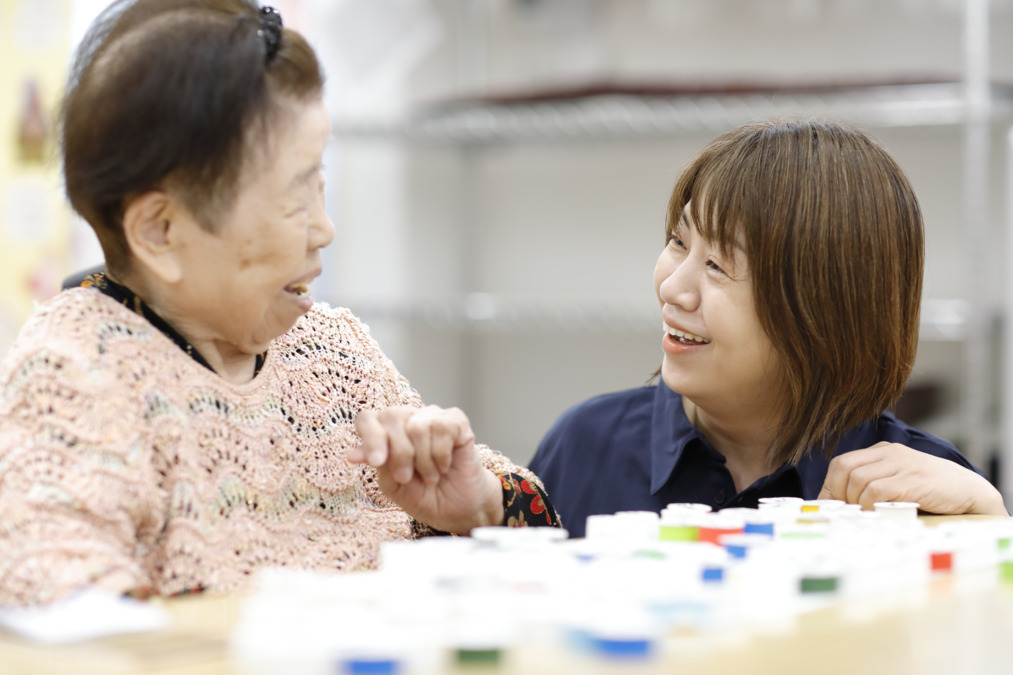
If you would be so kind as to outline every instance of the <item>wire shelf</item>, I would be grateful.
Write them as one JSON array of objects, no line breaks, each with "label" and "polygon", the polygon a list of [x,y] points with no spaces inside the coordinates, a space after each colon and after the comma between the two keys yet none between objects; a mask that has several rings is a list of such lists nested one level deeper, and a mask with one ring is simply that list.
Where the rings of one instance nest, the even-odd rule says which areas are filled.
[{"label": "wire shelf", "polygon": [[[486,144],[651,137],[704,132],[717,133],[748,122],[782,117],[823,116],[874,127],[952,126],[967,122],[970,115],[962,83],[930,83],[827,90],[813,93],[769,92],[733,94],[662,96],[603,95],[524,103],[458,104],[412,117],[402,122],[348,124],[336,121],[334,135],[339,140],[392,140],[414,143],[454,144]],[[1013,87],[994,86],[992,92],[994,114],[1008,116],[1013,109]]]},{"label": "wire shelf", "polygon": [[[575,333],[632,333],[661,332],[661,319],[657,305],[642,298],[615,297],[579,302],[562,298],[527,298],[485,293],[471,293],[459,299],[442,299],[382,301],[355,301],[341,302],[366,322],[389,321],[424,325],[431,328],[474,332]],[[939,341],[958,341],[964,338],[968,310],[965,301],[957,299],[925,299],[922,307],[920,333],[922,340]]]}]

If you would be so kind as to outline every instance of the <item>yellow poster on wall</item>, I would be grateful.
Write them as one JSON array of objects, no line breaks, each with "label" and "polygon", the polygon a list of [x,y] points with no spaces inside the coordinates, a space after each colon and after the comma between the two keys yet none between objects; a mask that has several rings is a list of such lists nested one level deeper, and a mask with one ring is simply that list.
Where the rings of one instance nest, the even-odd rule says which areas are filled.
[{"label": "yellow poster on wall", "polygon": [[55,116],[67,69],[71,0],[0,0],[0,348],[6,351],[16,331],[32,311],[34,303],[47,299],[59,291],[61,280],[69,271],[70,210],[63,195],[59,169]]}]

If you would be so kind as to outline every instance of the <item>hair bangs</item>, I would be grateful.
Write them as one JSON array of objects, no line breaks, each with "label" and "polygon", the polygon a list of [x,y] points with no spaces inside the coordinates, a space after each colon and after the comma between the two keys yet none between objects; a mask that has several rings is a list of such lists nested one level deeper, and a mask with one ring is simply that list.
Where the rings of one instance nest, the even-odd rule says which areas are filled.
[{"label": "hair bangs", "polygon": [[734,146],[716,144],[692,160],[677,183],[669,208],[667,234],[672,234],[681,219],[688,216],[691,225],[698,234],[719,248],[722,254],[732,256],[737,248],[742,250],[750,261],[753,247],[754,222],[758,213],[756,201],[751,192],[743,187],[753,185],[760,179],[754,165],[736,152]]}]

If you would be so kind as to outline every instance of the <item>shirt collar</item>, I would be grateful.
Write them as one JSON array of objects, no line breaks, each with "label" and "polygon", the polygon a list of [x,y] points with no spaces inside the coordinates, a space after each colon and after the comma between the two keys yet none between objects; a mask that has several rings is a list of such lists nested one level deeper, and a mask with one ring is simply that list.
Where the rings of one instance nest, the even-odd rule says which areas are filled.
[{"label": "shirt collar", "polygon": [[[651,494],[657,494],[669,481],[688,445],[697,440],[706,447],[711,448],[702,434],[690,421],[683,408],[681,395],[673,391],[659,378],[654,398],[651,423],[650,449],[651,455]],[[766,485],[787,473],[792,473],[805,499],[816,499],[821,488],[829,460],[819,452],[810,452],[805,455],[795,467],[785,463],[766,476],[758,480],[754,487]]]},{"label": "shirt collar", "polygon": [[652,413],[650,445],[651,457],[651,494],[657,494],[668,481],[676,467],[687,445],[694,440],[703,440],[703,436],[691,423],[687,417],[683,408],[681,395],[673,391],[659,378],[655,394]]}]

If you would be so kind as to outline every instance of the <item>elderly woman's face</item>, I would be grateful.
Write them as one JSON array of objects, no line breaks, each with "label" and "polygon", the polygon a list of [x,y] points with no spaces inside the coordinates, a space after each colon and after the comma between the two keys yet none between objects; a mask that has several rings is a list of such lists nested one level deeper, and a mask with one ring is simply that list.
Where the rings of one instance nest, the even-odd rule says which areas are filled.
[{"label": "elderly woman's face", "polygon": [[301,102],[288,100],[268,149],[243,174],[234,207],[218,222],[216,232],[198,231],[184,255],[184,281],[174,302],[182,309],[179,328],[184,334],[215,343],[221,348],[247,354],[263,353],[270,341],[289,330],[314,302],[307,285],[322,272],[320,251],[333,238],[333,226],[324,210],[322,159],[330,132],[329,117],[322,101]]}]

